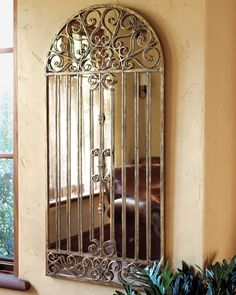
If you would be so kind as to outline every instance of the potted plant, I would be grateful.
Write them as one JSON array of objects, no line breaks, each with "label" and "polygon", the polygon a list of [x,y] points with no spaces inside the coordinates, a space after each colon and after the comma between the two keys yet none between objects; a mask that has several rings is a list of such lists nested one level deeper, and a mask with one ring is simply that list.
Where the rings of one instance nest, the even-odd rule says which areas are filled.
[{"label": "potted plant", "polygon": [[[197,272],[194,267],[190,266],[183,261],[182,264],[182,268],[175,271],[169,267],[168,260],[165,264],[162,259],[158,262],[156,261],[145,268],[140,268],[133,274],[136,282],[139,286],[140,292],[130,284],[125,284],[124,288],[127,295],[141,295],[141,290],[147,295],[222,295],[231,295],[236,294],[236,256],[234,256],[229,263],[225,260],[221,263],[217,262],[206,267],[202,270],[199,268]],[[126,294],[120,291],[116,291],[114,295],[124,295]]]}]

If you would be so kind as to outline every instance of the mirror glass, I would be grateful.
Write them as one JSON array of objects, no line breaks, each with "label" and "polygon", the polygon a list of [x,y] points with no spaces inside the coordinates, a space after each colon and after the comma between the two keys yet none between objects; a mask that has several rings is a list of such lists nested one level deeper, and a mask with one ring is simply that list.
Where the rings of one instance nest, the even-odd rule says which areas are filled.
[{"label": "mirror glass", "polygon": [[[137,74],[131,73],[126,74],[124,84],[124,75],[118,74],[113,76],[115,83],[112,87],[100,89],[91,87],[90,76],[86,75],[81,76],[82,88],[78,89],[78,76],[54,78],[50,77],[50,143],[51,150],[50,157],[50,171],[49,248],[55,248],[59,230],[60,233],[60,249],[67,250],[68,244],[68,219],[70,219],[70,242],[72,251],[79,251],[78,239],[79,225],[82,230],[82,249],[84,253],[88,252],[93,240],[100,241],[100,235],[103,234],[103,242],[111,240],[111,224],[113,218],[114,226],[112,236],[116,245],[116,256],[122,257],[122,249],[126,248],[125,258],[135,258],[135,247],[139,248],[138,258],[145,261],[149,250],[150,260],[160,259],[160,171],[161,137],[160,89],[161,85],[160,72],[150,74],[144,73]],[[56,88],[60,83],[60,102],[55,98]],[[78,100],[80,90],[82,97],[80,104]],[[68,128],[71,142],[68,145]],[[108,152],[107,156],[101,155],[104,150]],[[139,235],[139,245],[134,245]],[[78,215],[82,212],[81,225]],[[60,167],[60,176],[55,171]],[[126,223],[122,216],[125,211]],[[139,225],[135,224],[138,215]],[[55,130],[60,130],[60,134],[56,134]],[[67,96],[70,91],[70,102]],[[59,181],[60,191],[57,191]],[[79,152],[77,146],[82,147]],[[57,108],[58,114],[54,113]],[[68,117],[70,122],[68,127]],[[77,166],[81,164],[81,169]],[[112,211],[114,216],[110,216]],[[145,240],[149,238],[150,242]]]}]

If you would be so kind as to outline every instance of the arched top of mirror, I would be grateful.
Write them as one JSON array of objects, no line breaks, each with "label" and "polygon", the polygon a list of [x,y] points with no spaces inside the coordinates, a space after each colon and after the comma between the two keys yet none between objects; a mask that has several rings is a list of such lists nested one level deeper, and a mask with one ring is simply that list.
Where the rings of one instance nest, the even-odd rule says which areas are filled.
[{"label": "arched top of mirror", "polygon": [[78,14],[70,18],[55,37],[52,43],[48,54],[46,68],[46,73],[76,72],[128,71],[139,70],[146,70],[163,71],[163,58],[161,46],[158,38],[154,30],[146,20],[134,11],[120,6],[112,5],[96,5],[80,11]]}]

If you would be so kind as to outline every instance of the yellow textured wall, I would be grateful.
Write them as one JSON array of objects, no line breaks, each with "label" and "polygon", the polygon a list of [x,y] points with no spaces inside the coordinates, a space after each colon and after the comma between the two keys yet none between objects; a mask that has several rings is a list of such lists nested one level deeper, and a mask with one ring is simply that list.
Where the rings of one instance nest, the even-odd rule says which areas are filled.
[{"label": "yellow textured wall", "polygon": [[230,0],[224,1],[218,0],[209,0],[207,3],[206,40],[206,88],[205,111],[205,187],[204,256],[219,259],[232,256],[236,254],[236,188],[235,184],[236,174],[236,70],[236,36],[235,32],[236,22],[236,0]]},{"label": "yellow textured wall", "polygon": [[[179,265],[181,259],[194,263],[201,264],[203,253],[202,245],[203,241],[203,151],[204,139],[203,135],[204,111],[204,37],[205,1],[201,0],[134,0],[120,0],[115,3],[134,9],[147,19],[158,33],[162,42],[166,63],[166,165],[166,252],[168,257],[172,258],[174,265]],[[46,176],[46,115],[44,63],[49,45],[54,35],[66,19],[81,9],[96,3],[107,3],[111,1],[83,0],[18,0],[19,53],[18,78],[19,84],[19,186],[20,214],[19,227],[20,277],[29,280],[33,287],[28,294],[33,295],[65,294],[70,295],[81,294],[85,295],[89,294],[108,295],[115,289],[101,286],[45,277],[45,240]],[[0,290],[0,294],[8,295],[17,293],[12,291]]]}]

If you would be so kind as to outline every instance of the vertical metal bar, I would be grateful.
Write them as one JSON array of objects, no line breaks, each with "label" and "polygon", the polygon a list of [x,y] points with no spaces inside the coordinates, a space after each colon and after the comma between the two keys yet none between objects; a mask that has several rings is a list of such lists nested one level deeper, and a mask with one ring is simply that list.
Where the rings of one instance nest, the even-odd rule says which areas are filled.
[{"label": "vertical metal bar", "polygon": [[151,219],[151,191],[149,178],[150,176],[150,125],[151,121],[150,112],[150,97],[151,99],[150,90],[150,86],[151,88],[150,81],[151,81],[150,72],[146,72],[148,83],[147,87],[148,87],[147,91],[146,108],[146,140],[145,138],[146,144],[146,260],[150,262],[151,256],[151,229],[150,225]]},{"label": "vertical metal bar", "polygon": [[114,192],[115,194],[114,185],[115,171],[114,167],[115,149],[115,89],[112,88],[110,91],[111,91],[111,100],[110,98],[111,108],[111,149],[110,156],[111,154],[110,182],[110,220],[111,218],[110,227],[110,240],[112,240],[112,242],[115,238],[114,232],[115,224],[115,219],[114,200]]},{"label": "vertical metal bar", "polygon": [[[54,188],[55,184],[50,176],[52,175],[52,171],[54,168],[53,162],[50,159],[53,153],[53,157],[54,155],[53,151],[52,153],[53,147],[51,147],[51,140],[53,140],[53,137],[51,133],[50,123],[52,114],[50,113],[54,111],[55,111],[55,105],[51,106],[50,102],[53,100],[53,95],[51,99],[49,88],[50,90],[51,84],[50,80],[51,81],[53,77],[50,77],[46,76],[46,94],[47,116],[47,167],[47,201],[46,222],[46,246],[46,252],[50,247],[51,240],[50,238],[51,234],[51,230],[49,234],[50,216],[50,187]],[[17,175],[15,171],[14,174],[14,178],[17,178]],[[55,191],[53,188],[53,196],[54,198]],[[17,162],[15,158],[13,162]],[[18,171],[17,167],[13,167]],[[18,221],[17,215],[13,216],[17,218]],[[18,255],[17,254],[16,259],[17,260]],[[18,214],[18,209],[16,213],[17,214]],[[15,188],[16,190],[16,186],[14,184]],[[55,127],[53,124],[51,125]],[[16,149],[17,150],[15,146],[14,149]],[[16,124],[15,127],[13,128],[16,128]],[[16,208],[13,209],[16,210]],[[16,133],[15,131],[14,134]],[[17,157],[17,152],[16,155]],[[14,194],[15,196],[15,191]]]},{"label": "vertical metal bar", "polygon": [[151,176],[152,178],[151,171],[151,152],[152,138],[151,140],[152,132],[152,116],[151,109],[152,105],[151,96],[151,73],[149,72],[147,73],[148,79],[148,87],[147,92],[148,100],[147,104],[148,104],[148,148],[148,205],[148,217],[149,215],[148,222],[148,234],[149,238],[148,243],[148,254],[149,260],[151,257],[151,238],[152,240],[151,233]]},{"label": "vertical metal bar", "polygon": [[80,143],[79,142],[80,149],[80,161],[79,159],[80,165],[80,175],[79,173],[80,181],[80,195],[79,199],[80,203],[80,216],[79,214],[80,220],[80,248],[83,253],[83,177],[82,173],[83,169],[82,165],[83,165],[82,161],[83,145],[83,136],[82,132],[83,128],[83,115],[82,110],[83,106],[82,87],[82,75],[80,75],[79,92],[79,96],[80,100],[79,104],[80,112],[80,131],[79,129],[80,137],[79,135]]},{"label": "vertical metal bar", "polygon": [[[100,182],[99,207],[100,219],[99,217],[100,237],[100,248],[102,247],[104,240],[104,186],[102,176],[103,178],[104,172],[104,160],[100,153],[99,168]],[[103,87],[101,81],[101,73],[99,76],[100,83],[99,84],[99,92],[100,108],[100,112],[99,116],[100,116],[99,120],[100,124],[100,152],[101,154],[104,149],[104,119],[105,121],[104,114],[104,98],[103,96],[104,92]]]},{"label": "vertical metal bar", "polygon": [[62,249],[61,248],[61,99],[60,88],[61,76],[57,77],[57,99],[58,97],[57,106],[57,153],[58,169],[57,182],[58,186],[57,193],[58,191],[57,198],[57,204],[58,202],[57,210],[58,208],[57,216],[57,220],[58,226],[57,230],[58,250]]},{"label": "vertical metal bar", "polygon": [[71,249],[71,78],[70,76],[66,76],[66,90],[67,110],[67,193],[66,210],[67,230],[67,251],[69,252]]},{"label": "vertical metal bar", "polygon": [[[146,179],[145,185],[146,191],[146,234],[145,232],[146,238],[146,261],[149,261],[150,258],[148,249],[149,249],[150,234],[149,229],[149,203],[148,184],[148,175],[149,171],[148,166],[148,143],[149,125],[148,123],[149,119],[149,115],[148,111],[149,101],[147,97],[146,102],[146,109],[145,120],[146,130],[145,145],[145,149],[146,155],[145,153],[146,161],[146,169],[145,173]],[[149,91],[148,89],[147,91]]]},{"label": "vertical metal bar", "polygon": [[[54,177],[56,174],[54,170],[54,162],[51,158],[52,154],[56,154],[54,149],[54,144],[53,140],[55,140],[55,121],[54,123],[55,116],[54,112],[56,112],[54,102],[55,104],[55,98],[50,91],[50,89],[52,86],[52,79],[55,83],[53,75],[52,77],[46,77],[46,93],[47,115],[47,202],[46,225],[46,234],[47,240],[46,238],[45,256],[48,266],[48,262],[47,253],[51,246],[52,241],[51,236],[52,233],[50,229],[51,222],[50,213],[50,201],[51,197],[50,190],[50,186],[52,189],[52,195],[54,199],[56,194]],[[15,170],[13,175],[17,175],[17,162],[18,157],[17,150],[17,146],[14,146],[16,158],[14,159],[15,161],[14,168]],[[16,210],[14,217],[18,220],[18,206],[13,209]],[[14,248],[18,247],[18,236],[16,236],[16,241],[14,241]],[[18,275],[18,262],[16,265],[16,271],[14,271],[15,275]],[[18,258],[18,254],[14,252],[14,258],[17,262]],[[18,194],[15,190],[13,194],[18,196]],[[17,125],[14,126],[15,130],[18,130]],[[51,120],[53,120],[53,124],[50,124]],[[15,186],[19,187],[18,186],[15,181]],[[16,143],[18,138],[15,138]],[[53,102],[51,107],[51,101]],[[53,129],[54,133],[51,133]],[[14,132],[14,133],[16,137],[16,132]],[[15,113],[17,110],[15,108]],[[56,85],[56,83],[53,84]],[[16,103],[16,97],[15,100]],[[54,173],[54,175],[51,174]]]},{"label": "vertical metal bar", "polygon": [[139,257],[139,74],[135,71],[134,78],[134,85],[135,89],[134,94],[135,94],[134,107],[134,137],[135,152],[134,150],[135,158],[135,259],[137,260]]},{"label": "vertical metal bar", "polygon": [[165,128],[164,123],[165,125],[164,110],[165,106],[164,101],[164,64],[163,67],[160,73],[160,79],[161,83],[160,90],[160,108],[161,112],[160,127],[160,136],[161,134],[160,143],[160,195],[161,193],[160,200],[161,204],[160,205],[160,210],[161,210],[160,214],[161,224],[160,228],[161,232],[160,237],[161,235],[161,251],[160,256],[163,257],[165,253],[164,252],[164,244],[165,238],[164,240],[165,230],[164,214],[165,210],[165,201],[164,197],[165,191],[165,185],[164,166],[165,162],[164,153],[165,146],[164,139],[164,130]]},{"label": "vertical metal bar", "polygon": [[94,183],[92,179],[92,177],[94,173],[94,159],[91,152],[94,147],[94,119],[93,100],[93,90],[90,90],[89,94],[90,106],[89,110],[90,122],[90,190],[89,205],[90,225],[90,240],[94,239]]},{"label": "vertical metal bar", "polygon": [[81,153],[79,145],[80,139],[80,108],[79,104],[80,98],[80,90],[79,92],[80,84],[79,75],[78,73],[76,77],[77,79],[77,103],[78,107],[77,112],[77,136],[78,140],[77,159],[77,212],[78,220],[77,218],[78,224],[77,223],[78,239],[78,250],[79,254],[81,250],[80,247],[80,233],[79,235],[80,229],[80,203],[79,199],[80,193],[80,153]]},{"label": "vertical metal bar", "polygon": [[58,249],[58,76],[55,76],[55,152],[56,156],[55,167],[56,193],[55,200],[55,214],[56,232],[56,249]]},{"label": "vertical metal bar", "polygon": [[126,78],[126,73],[122,71],[122,110],[121,114],[122,118],[121,117],[122,123],[122,259],[126,258],[126,106],[126,87],[127,83]]},{"label": "vertical metal bar", "polygon": [[78,133],[78,141],[79,145],[78,152],[78,251],[80,254],[83,250],[83,217],[82,196],[83,198],[82,191],[82,126],[83,122],[82,117],[82,76],[78,74],[77,76],[78,94],[78,123],[77,127]]}]

